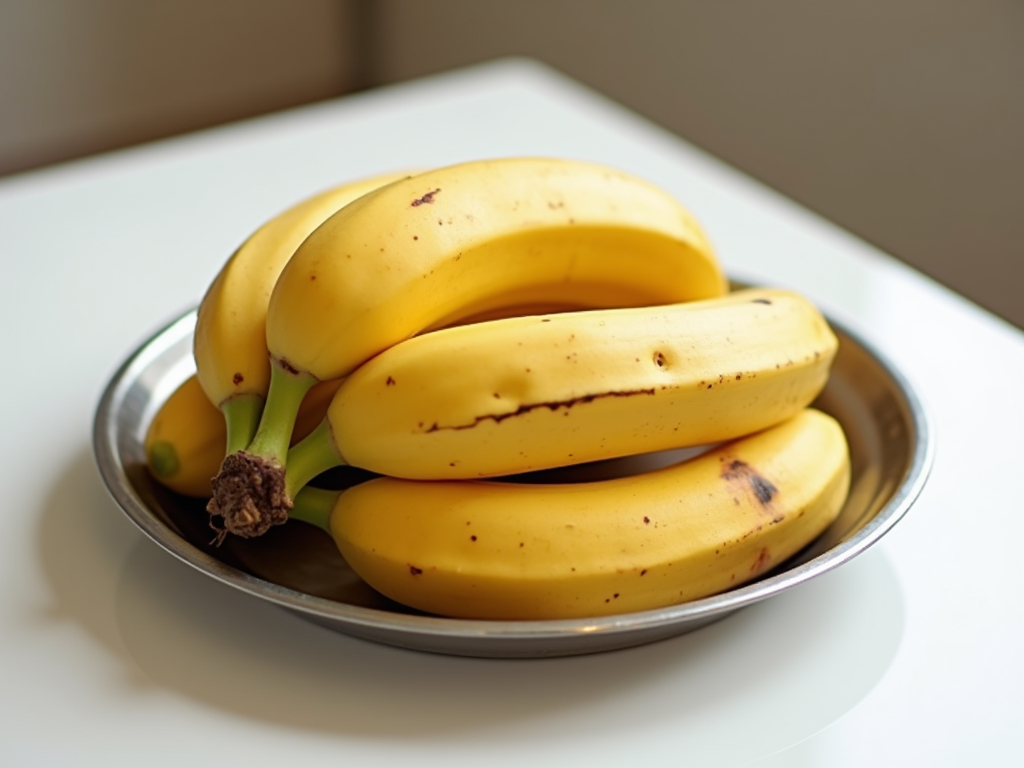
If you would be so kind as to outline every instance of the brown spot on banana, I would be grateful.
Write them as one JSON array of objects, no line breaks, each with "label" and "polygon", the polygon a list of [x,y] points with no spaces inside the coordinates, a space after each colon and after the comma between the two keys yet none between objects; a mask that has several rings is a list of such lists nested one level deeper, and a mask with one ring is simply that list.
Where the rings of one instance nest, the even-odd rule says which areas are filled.
[{"label": "brown spot on banana", "polygon": [[770,561],[770,554],[768,548],[762,548],[756,557],[751,567],[751,573],[759,573],[767,569],[767,567]]},{"label": "brown spot on banana", "polygon": [[740,485],[753,497],[759,506],[766,511],[773,512],[773,522],[779,522],[785,516],[773,510],[773,502],[779,492],[777,487],[750,465],[738,459],[731,459],[724,457],[720,475],[725,481],[733,485]]},{"label": "brown spot on banana", "polygon": [[431,204],[435,202],[435,196],[441,191],[440,187],[425,194],[419,198],[415,199],[411,202],[411,207],[418,207],[425,204]]},{"label": "brown spot on banana", "polygon": [[592,402],[599,399],[614,397],[629,397],[641,395],[655,395],[655,388],[607,392],[581,396],[563,401],[557,401],[526,404],[519,406],[515,411],[499,414],[489,414],[475,417],[473,421],[466,424],[454,425],[442,425],[436,422],[424,431],[430,433],[445,430],[461,430],[473,428],[485,421],[492,421],[499,423],[507,419],[521,416],[535,410],[545,408],[552,411],[563,409],[569,409],[577,405]]},{"label": "brown spot on banana", "polygon": [[274,358],[277,365],[288,373],[296,376],[300,374],[300,371],[290,364],[286,359],[282,358]]}]

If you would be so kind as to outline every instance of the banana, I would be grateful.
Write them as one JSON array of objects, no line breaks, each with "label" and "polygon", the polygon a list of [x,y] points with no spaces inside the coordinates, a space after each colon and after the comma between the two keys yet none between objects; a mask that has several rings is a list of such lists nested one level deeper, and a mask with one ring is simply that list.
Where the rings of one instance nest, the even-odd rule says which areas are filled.
[{"label": "banana", "polygon": [[850,486],[849,452],[842,428],[830,415],[808,408],[785,422],[678,464],[632,476],[581,484],[530,485],[485,481],[416,481],[379,477],[336,494],[307,487],[299,495],[293,515],[327,529],[351,568],[377,591],[412,608],[444,616],[469,619],[540,620],[600,616],[658,608],[708,596],[750,582],[792,556],[818,536],[840,512]]},{"label": "banana", "polygon": [[839,341],[812,302],[796,292],[773,289],[746,289],[718,298],[664,306],[600,310],[504,319],[436,331],[397,344],[361,366],[339,388],[321,425],[287,454],[286,490],[291,498],[316,475],[340,463],[410,480],[494,477],[650,452],[716,443],[761,430],[795,415],[814,400],[826,383]]},{"label": "banana", "polygon": [[[272,289],[285,264],[305,237],[333,213],[364,194],[409,175],[405,173],[389,173],[348,183],[309,198],[278,215],[256,230],[238,249],[219,272],[200,303],[194,340],[194,352],[199,383],[211,402],[219,407],[227,424],[226,439],[227,453],[244,448],[253,438],[269,385],[270,365],[266,342],[266,317]],[[221,445],[221,460],[225,454],[225,445]]]},{"label": "banana", "polygon": [[[152,476],[163,485],[183,495],[208,499],[212,494],[211,480],[217,473],[224,456],[226,425],[221,413],[211,402],[201,387],[197,376],[193,375],[186,380],[162,405],[150,424],[144,443],[147,466]],[[322,422],[341,380],[320,382],[307,393],[297,416],[292,444],[297,442],[312,432]]]},{"label": "banana", "polygon": [[211,492],[211,479],[216,473],[223,458],[226,432],[225,419],[204,393],[196,376],[191,376],[167,399],[150,423],[144,443],[147,466],[152,476],[168,488],[187,496],[208,497]]},{"label": "banana", "polygon": [[335,213],[304,241],[282,272],[272,292],[267,320],[267,343],[272,359],[270,391],[256,436],[247,449],[228,456],[214,485],[210,513],[224,516],[228,530],[260,532],[287,519],[288,498],[283,477],[292,419],[303,392],[316,381],[346,376],[370,358],[406,338],[483,313],[540,304],[576,305],[582,308],[648,305],[714,297],[726,292],[727,282],[707,239],[692,215],[668,193],[619,171],[590,163],[538,158],[515,158],[471,162],[426,172],[369,194]]}]

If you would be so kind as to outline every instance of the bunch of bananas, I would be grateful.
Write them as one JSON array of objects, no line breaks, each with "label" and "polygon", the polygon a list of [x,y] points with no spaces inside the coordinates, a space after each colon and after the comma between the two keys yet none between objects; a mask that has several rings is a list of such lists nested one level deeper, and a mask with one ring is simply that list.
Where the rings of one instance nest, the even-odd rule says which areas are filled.
[{"label": "bunch of bananas", "polygon": [[[328,530],[351,567],[373,587],[403,604],[440,615],[496,619],[571,618],[647,609],[705,596],[751,580],[799,551],[835,519],[848,493],[850,470],[847,442],[837,421],[810,406],[826,383],[838,341],[815,306],[795,292],[764,288],[731,291],[708,239],[687,209],[664,191],[609,167],[566,160],[511,157],[367,179],[312,197],[264,224],[229,259],[200,303],[195,336],[196,374],[169,399],[151,424],[146,444],[152,475],[179,493],[208,498],[212,524],[222,535],[257,536],[293,517]],[[700,446],[702,453],[663,467],[591,482],[527,483],[523,473]],[[345,464],[381,475],[340,492],[314,487],[325,471]]]}]

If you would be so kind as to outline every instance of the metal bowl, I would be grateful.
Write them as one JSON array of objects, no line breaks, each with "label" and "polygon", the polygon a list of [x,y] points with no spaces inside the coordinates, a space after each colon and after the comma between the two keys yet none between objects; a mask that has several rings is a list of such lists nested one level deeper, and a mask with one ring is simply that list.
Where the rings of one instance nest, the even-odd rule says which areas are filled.
[{"label": "metal bowl", "polygon": [[[574,655],[641,645],[694,630],[746,606],[774,596],[848,562],[879,540],[911,507],[925,483],[934,451],[922,404],[897,369],[852,334],[832,322],[841,344],[828,385],[814,405],[838,418],[847,433],[852,459],[851,493],[837,520],[803,551],[754,582],[714,596],[660,609],[589,619],[550,621],[487,621],[440,618],[412,611],[379,595],[350,570],[326,533],[305,524],[279,525],[259,539],[230,538],[221,546],[214,546],[203,501],[177,495],[154,481],[145,467],[144,440],[151,419],[174,390],[193,373],[192,340],[196,316],[193,310],[168,325],[137,349],[111,379],[99,403],[94,425],[94,452],[103,480],[116,502],[144,534],[173,555],[212,578],[337,631],[394,646],[455,655],[510,658]],[[596,474],[622,472],[615,462],[602,462],[600,467],[586,468]]]}]

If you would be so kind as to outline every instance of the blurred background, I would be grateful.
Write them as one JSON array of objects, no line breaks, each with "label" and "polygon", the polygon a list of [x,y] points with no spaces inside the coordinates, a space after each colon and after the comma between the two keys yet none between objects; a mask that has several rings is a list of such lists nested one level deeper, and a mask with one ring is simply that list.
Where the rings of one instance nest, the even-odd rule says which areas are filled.
[{"label": "blurred background", "polygon": [[0,178],[47,165],[508,55],[532,56],[602,92],[839,224],[1015,324],[1024,328],[1024,14],[1021,0],[862,0],[842,3],[806,0],[516,0],[147,0],[0,0]]}]

